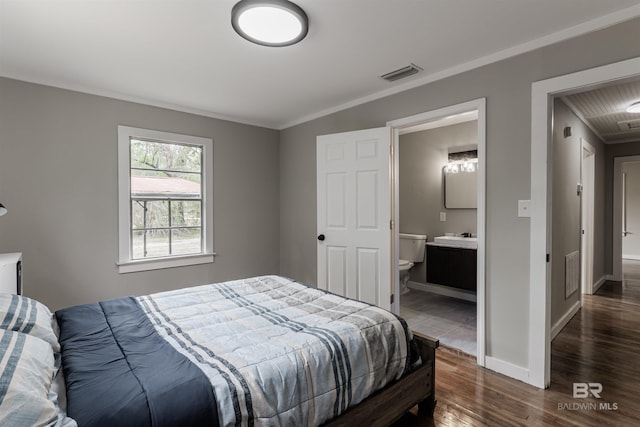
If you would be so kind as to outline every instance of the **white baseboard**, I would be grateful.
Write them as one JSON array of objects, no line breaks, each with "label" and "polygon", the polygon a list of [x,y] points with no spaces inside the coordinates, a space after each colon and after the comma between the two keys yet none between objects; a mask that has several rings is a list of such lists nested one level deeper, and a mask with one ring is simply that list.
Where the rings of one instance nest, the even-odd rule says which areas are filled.
[{"label": "white baseboard", "polygon": [[551,330],[551,340],[553,340],[557,335],[571,319],[581,308],[581,301],[577,301],[553,326]]},{"label": "white baseboard", "polygon": [[623,254],[622,257],[622,259],[636,260],[640,260],[640,255],[632,254]]},{"label": "white baseboard", "polygon": [[460,290],[446,286],[428,283],[421,283],[409,281],[407,285],[409,288],[438,294],[465,300],[473,302],[477,302],[477,297],[476,293]]},{"label": "white baseboard", "polygon": [[594,283],[592,290],[592,293],[595,294],[602,285],[608,280],[613,280],[613,276],[611,275],[603,275],[598,281]]},{"label": "white baseboard", "polygon": [[485,358],[485,368],[486,368],[499,373],[518,380],[529,384],[529,370],[525,368],[518,366],[512,364],[496,358],[487,356]]}]

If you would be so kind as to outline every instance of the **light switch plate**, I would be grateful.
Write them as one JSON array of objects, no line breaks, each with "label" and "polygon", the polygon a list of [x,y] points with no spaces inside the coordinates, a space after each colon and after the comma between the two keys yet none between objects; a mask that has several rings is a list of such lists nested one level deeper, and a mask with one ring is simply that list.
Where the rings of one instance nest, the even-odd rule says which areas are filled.
[{"label": "light switch plate", "polygon": [[531,217],[531,212],[530,214],[531,206],[531,200],[518,200],[518,217]]},{"label": "light switch plate", "polygon": [[441,222],[445,222],[446,220],[446,212],[440,212],[440,220]]}]

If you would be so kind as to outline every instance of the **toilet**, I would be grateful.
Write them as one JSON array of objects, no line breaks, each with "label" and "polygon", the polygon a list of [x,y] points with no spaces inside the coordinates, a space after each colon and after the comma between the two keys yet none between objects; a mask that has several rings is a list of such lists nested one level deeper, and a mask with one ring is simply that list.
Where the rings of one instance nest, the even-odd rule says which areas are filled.
[{"label": "toilet", "polygon": [[401,291],[401,295],[410,291],[407,285],[410,275],[411,268],[417,263],[424,262],[425,252],[425,247],[427,236],[423,235],[404,233],[399,233],[399,262],[398,266],[400,275]]}]

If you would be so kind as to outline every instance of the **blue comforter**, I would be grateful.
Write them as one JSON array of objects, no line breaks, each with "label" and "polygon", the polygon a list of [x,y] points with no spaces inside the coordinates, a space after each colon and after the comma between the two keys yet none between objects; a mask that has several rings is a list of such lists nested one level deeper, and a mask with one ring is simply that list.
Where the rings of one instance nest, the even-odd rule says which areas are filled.
[{"label": "blue comforter", "polygon": [[60,338],[63,366],[67,389],[68,415],[76,420],[80,427],[147,426],[218,426],[218,418],[215,399],[210,382],[200,370],[162,338],[157,333],[135,298],[127,297],[97,303],[72,307],[58,311],[56,315],[61,331]]},{"label": "blue comforter", "polygon": [[67,385],[68,415],[77,420],[79,426],[271,426],[318,426],[337,416],[403,375],[410,367],[410,334],[404,321],[380,308],[311,288],[279,276],[263,276],[75,307],[57,312],[60,329],[64,373]]}]

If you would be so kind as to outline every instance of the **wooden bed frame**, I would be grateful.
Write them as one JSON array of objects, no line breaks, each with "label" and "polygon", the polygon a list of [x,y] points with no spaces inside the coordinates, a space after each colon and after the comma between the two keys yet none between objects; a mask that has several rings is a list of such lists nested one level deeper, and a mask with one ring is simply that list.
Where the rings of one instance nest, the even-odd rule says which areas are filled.
[{"label": "wooden bed frame", "polygon": [[412,408],[417,405],[421,414],[432,415],[436,405],[435,394],[435,351],[439,344],[438,340],[413,331],[414,340],[417,344],[422,363],[419,367],[395,382],[369,397],[356,406],[348,410],[338,417],[326,423],[324,427],[348,427],[359,425],[370,427],[385,427],[390,425]]}]

